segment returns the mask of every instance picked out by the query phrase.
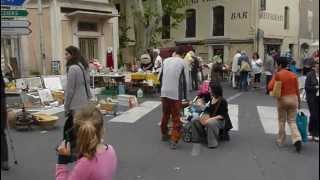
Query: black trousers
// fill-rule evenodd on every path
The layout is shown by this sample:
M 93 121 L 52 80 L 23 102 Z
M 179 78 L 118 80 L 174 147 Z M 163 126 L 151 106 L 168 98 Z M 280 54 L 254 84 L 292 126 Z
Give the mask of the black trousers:
M 4 129 L 1 129 L 1 162 L 8 162 L 8 147 L 6 135 Z
M 198 88 L 198 72 L 191 72 L 192 86 L 193 90 L 197 90 Z
M 272 75 L 266 75 L 266 94 L 269 94 L 268 85 L 272 78 Z
M 319 123 L 320 119 L 319 105 L 320 101 L 319 96 L 313 96 L 311 97 L 307 97 L 307 101 L 310 112 L 310 120 L 308 129 L 311 136 L 319 137 L 319 130 L 320 128 Z

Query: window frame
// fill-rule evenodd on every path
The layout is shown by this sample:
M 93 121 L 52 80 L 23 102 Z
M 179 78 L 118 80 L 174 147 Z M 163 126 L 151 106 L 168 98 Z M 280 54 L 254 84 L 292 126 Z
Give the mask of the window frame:
M 225 36 L 225 7 L 223 5 L 220 5 L 212 7 L 212 30 L 211 35 L 214 37 L 221 37 Z M 215 22 L 216 20 L 215 15 L 216 9 L 219 9 L 217 8 L 222 8 L 223 12 L 223 26 L 222 31 L 223 29 L 222 33 L 217 33 L 216 30 L 217 29 L 216 26 Z
M 186 13 L 185 32 L 185 37 L 188 38 L 194 38 L 196 37 L 197 27 L 196 29 L 197 23 L 197 13 L 196 9 L 188 9 L 184 12 Z M 191 14 L 195 16 L 190 17 L 192 18 L 188 17 L 188 13 L 193 13 Z M 192 27 L 190 30 L 189 26 Z M 193 24 L 192 26 L 192 22 L 193 20 Z M 188 21 L 190 20 L 191 22 Z M 191 25 L 188 24 L 190 23 Z
M 78 31 L 81 32 L 97 32 L 99 31 L 99 27 L 97 22 L 87 21 L 79 21 L 77 24 Z M 89 27 L 91 28 L 81 28 L 81 23 L 82 25 L 86 24 L 91 26 L 93 25 L 94 27 L 93 28 Z
M 267 0 L 260 0 L 260 10 L 262 11 L 266 11 L 267 4 Z
M 165 14 L 164 16 L 163 14 L 162 21 L 162 33 L 161 35 L 162 39 L 170 39 L 171 37 L 171 19 L 170 15 Z
M 289 30 L 290 26 L 290 8 L 287 6 L 285 6 L 284 9 L 284 28 L 285 30 Z

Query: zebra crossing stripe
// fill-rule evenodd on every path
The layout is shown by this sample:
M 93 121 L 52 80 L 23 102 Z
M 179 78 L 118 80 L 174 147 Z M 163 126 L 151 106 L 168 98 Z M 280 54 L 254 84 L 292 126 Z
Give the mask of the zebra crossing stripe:
M 267 106 L 257 106 L 257 110 L 259 115 L 260 122 L 261 122 L 263 127 L 266 134 L 278 134 L 278 114 L 277 107 Z M 302 113 L 303 112 L 309 117 L 310 114 L 308 110 L 306 109 L 301 109 Z M 291 134 L 288 124 L 286 126 L 286 134 L 289 135 Z
M 139 107 L 135 107 L 126 112 L 125 112 L 119 116 L 116 117 L 110 120 L 110 122 L 115 122 L 130 123 L 134 123 L 156 108 L 160 106 L 161 102 L 159 101 L 147 101 L 137 106 Z
M 239 113 L 239 105 L 237 104 L 229 104 L 228 106 L 228 110 L 229 114 L 233 127 L 231 130 L 234 131 L 238 131 L 239 129 L 238 121 Z

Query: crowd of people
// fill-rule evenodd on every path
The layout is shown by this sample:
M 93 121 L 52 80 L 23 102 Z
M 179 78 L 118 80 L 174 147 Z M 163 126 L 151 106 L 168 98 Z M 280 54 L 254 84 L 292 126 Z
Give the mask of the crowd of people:
M 181 118 L 181 110 L 187 106 L 192 106 L 193 102 L 189 102 L 188 93 L 193 90 L 198 90 L 202 83 L 206 82 L 207 92 L 204 96 L 199 95 L 197 101 L 199 108 L 196 114 L 190 119 L 191 143 L 206 143 L 209 148 L 217 148 L 220 140 L 229 140 L 229 131 L 233 128 L 228 112 L 228 103 L 223 96 L 223 89 L 221 83 L 224 71 L 229 67 L 223 64 L 222 58 L 218 55 L 213 56 L 211 64 L 205 65 L 200 57 L 196 56 L 194 50 L 187 52 L 177 45 L 172 56 L 163 60 L 158 49 L 153 52 L 155 58 L 151 59 L 149 52 L 141 56 L 141 70 L 159 73 L 161 88 L 162 115 L 160 132 L 162 141 L 170 141 L 170 149 L 176 149 L 179 141 L 182 137 L 183 125 Z M 67 179 L 78 179 L 111 180 L 117 170 L 117 158 L 116 153 L 112 146 L 103 142 L 104 129 L 103 116 L 97 107 L 90 103 L 91 96 L 90 87 L 89 64 L 81 55 L 79 48 L 70 45 L 65 50 L 67 73 L 67 87 L 65 93 L 65 115 L 66 119 L 61 143 L 57 148 L 58 156 L 56 170 L 56 179 L 62 180 Z M 277 81 L 281 81 L 281 95 L 277 98 L 279 129 L 277 144 L 281 147 L 285 140 L 285 122 L 290 125 L 292 142 L 298 153 L 302 149 L 301 137 L 294 119 L 301 104 L 297 74 L 293 71 L 292 62 L 289 57 L 282 57 L 274 51 L 267 55 L 263 62 L 258 53 L 253 53 L 252 58 L 239 49 L 234 56 L 230 67 L 232 87 L 237 88 L 241 91 L 248 91 L 249 77 L 253 78 L 252 87 L 259 89 L 262 75 L 266 75 L 266 93 L 273 91 Z M 311 139 L 315 141 L 319 141 L 319 52 L 317 56 L 304 61 L 303 74 L 307 75 L 305 86 L 308 106 L 311 112 L 309 127 Z M 3 147 L 7 147 L 4 129 L 6 125 L 1 122 L 1 169 L 8 169 L 8 151 L 3 151 Z M 6 119 L 5 104 L 4 92 L 1 92 L 1 119 Z M 66 164 L 77 161 L 72 171 L 67 170 Z M 210 73 L 206 76 L 202 70 L 209 67 Z M 173 124 L 172 129 L 167 128 L 170 120 Z M 3 88 L 3 81 L 1 81 L 1 91 Z

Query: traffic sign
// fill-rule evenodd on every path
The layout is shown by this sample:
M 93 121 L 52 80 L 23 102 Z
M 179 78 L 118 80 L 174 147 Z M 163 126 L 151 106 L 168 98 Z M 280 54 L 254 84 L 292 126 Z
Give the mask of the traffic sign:
M 18 16 L 20 17 L 24 17 L 28 15 L 28 12 L 25 10 L 1 10 L 1 17 L 14 17 Z
M 1 23 L 1 27 L 4 28 L 15 28 L 19 27 L 21 28 L 25 27 L 26 28 L 30 26 L 31 25 L 30 21 L 24 20 L 2 20 Z
M 26 0 L 1 0 L 1 5 L 16 6 L 22 6 L 25 1 Z
M 1 28 L 1 35 L 29 35 L 32 31 L 28 28 Z

